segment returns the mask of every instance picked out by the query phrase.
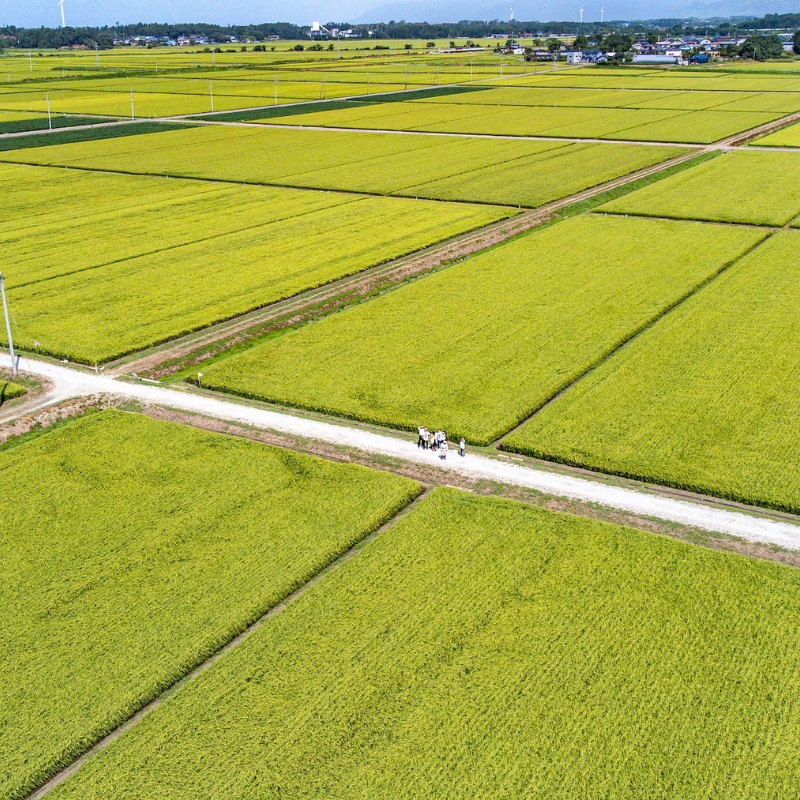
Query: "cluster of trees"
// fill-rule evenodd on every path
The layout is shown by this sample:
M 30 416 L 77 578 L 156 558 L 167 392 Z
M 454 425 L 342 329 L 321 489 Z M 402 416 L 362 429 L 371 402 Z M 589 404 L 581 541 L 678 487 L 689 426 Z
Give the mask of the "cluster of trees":
M 780 58 L 784 55 L 783 44 L 780 38 L 776 34 L 766 35 L 756 34 L 748 37 L 738 50 L 738 55 L 743 58 L 761 61 L 772 59 Z M 795 41 L 797 41 L 797 34 L 795 34 Z

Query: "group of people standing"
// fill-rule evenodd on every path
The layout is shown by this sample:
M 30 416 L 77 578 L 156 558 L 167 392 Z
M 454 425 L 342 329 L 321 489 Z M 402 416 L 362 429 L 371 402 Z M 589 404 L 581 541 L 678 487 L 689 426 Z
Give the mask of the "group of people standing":
M 445 461 L 449 447 L 446 432 L 441 430 L 434 432 L 430 432 L 425 426 L 419 426 L 418 431 L 418 448 L 426 449 L 430 449 L 438 452 L 441 459 Z M 459 443 L 459 455 L 463 457 L 465 454 L 466 442 L 462 436 Z

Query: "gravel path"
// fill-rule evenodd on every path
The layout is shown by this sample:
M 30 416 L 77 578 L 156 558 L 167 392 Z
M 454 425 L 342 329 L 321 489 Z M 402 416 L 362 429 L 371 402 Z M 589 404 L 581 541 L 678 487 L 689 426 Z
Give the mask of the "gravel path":
M 444 472 L 456 472 L 475 479 L 485 479 L 534 489 L 554 496 L 565 497 L 742 538 L 750 541 L 777 545 L 794 550 L 800 550 L 800 525 L 770 519 L 612 485 L 474 454 L 461 458 L 452 449 L 445 462 L 432 452 L 418 449 L 415 442 L 329 422 L 319 421 L 190 392 L 139 383 L 130 383 L 39 361 L 25 359 L 22 368 L 51 380 L 54 386 L 53 401 L 107 393 L 265 429 L 318 440 L 331 444 L 355 447 L 364 451 L 436 466 Z

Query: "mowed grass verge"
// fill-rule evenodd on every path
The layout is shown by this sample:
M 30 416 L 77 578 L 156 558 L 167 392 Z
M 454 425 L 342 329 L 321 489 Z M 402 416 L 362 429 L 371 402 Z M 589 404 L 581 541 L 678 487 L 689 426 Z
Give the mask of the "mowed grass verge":
M 110 411 L 76 420 L 0 454 L 0 480 L 2 503 L 0 584 L 0 796 L 21 798 L 151 699 L 410 502 L 420 489 L 411 481 L 353 466 L 344 466 L 266 446 L 140 416 Z
M 87 176 L 82 172 L 9 166 L 7 201 L 17 216 L 8 222 L 10 247 L 20 261 L 7 270 L 12 286 L 9 296 L 19 326 L 18 345 L 55 356 L 85 363 L 103 362 L 233 317 L 402 256 L 512 215 L 516 210 L 489 206 L 268 187 L 231 187 L 218 184 L 125 176 Z M 94 197 L 98 202 L 82 206 L 67 200 L 69 214 L 62 219 L 56 206 L 49 205 L 50 175 L 67 194 L 71 174 L 84 197 Z M 49 210 L 43 217 L 27 214 L 40 203 Z
M 785 231 L 774 236 L 574 386 L 504 442 L 504 449 L 800 514 L 800 448 L 798 440 L 800 381 L 800 319 L 797 299 L 800 294 L 800 278 L 795 265 L 800 232 Z
M 534 207 L 653 165 L 687 152 L 679 148 L 583 143 L 479 139 L 269 128 L 200 127 L 129 139 L 88 143 L 74 146 L 42 148 L 34 152 L 0 154 L 0 159 L 45 165 L 56 165 L 180 177 L 205 178 L 242 182 Z
M 598 210 L 616 213 L 753 224 L 779 227 L 785 225 L 800 214 L 800 154 L 777 152 L 739 150 L 725 154 L 601 206 Z
M 794 569 L 693 546 L 643 532 L 440 488 L 383 534 L 92 760 L 52 793 L 54 800 L 85 798 L 286 797 L 612 797 L 616 798 L 733 796 L 763 799 L 793 796 L 798 782 L 800 639 L 800 573 Z
M 377 298 L 243 351 L 204 369 L 204 386 L 245 396 L 411 430 L 423 423 L 477 444 L 489 444 L 516 425 L 631 336 L 767 235 L 757 229 L 696 223 L 584 215 L 532 233 Z

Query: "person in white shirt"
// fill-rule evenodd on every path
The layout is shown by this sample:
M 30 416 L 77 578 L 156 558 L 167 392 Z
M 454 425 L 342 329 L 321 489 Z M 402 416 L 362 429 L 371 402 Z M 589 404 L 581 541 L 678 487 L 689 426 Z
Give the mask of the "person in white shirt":
M 425 429 L 424 426 L 418 426 L 418 442 L 417 444 L 418 448 L 423 447 L 424 449 L 424 433 Z
M 440 446 L 441 453 L 440 457 L 443 461 L 447 458 L 448 444 L 446 440 L 443 440 Z
M 460 439 L 459 446 L 459 453 L 461 457 L 465 457 L 465 451 L 466 443 L 464 438 L 463 437 Z
M 423 428 L 422 439 L 423 437 L 423 449 L 429 449 L 430 436 L 430 432 L 425 428 Z

